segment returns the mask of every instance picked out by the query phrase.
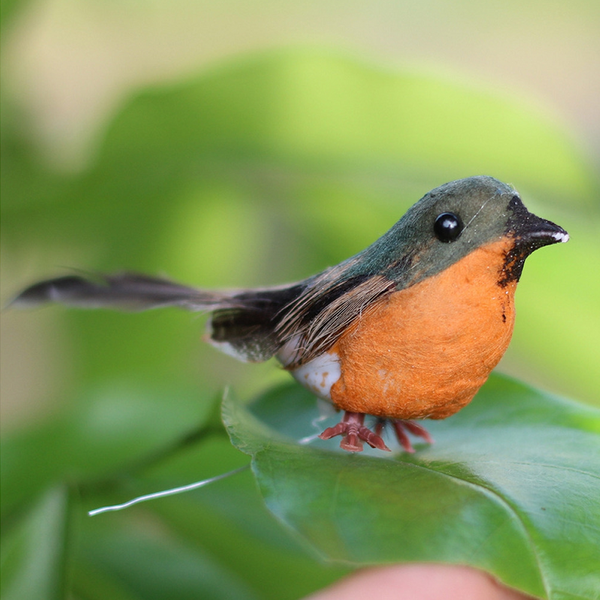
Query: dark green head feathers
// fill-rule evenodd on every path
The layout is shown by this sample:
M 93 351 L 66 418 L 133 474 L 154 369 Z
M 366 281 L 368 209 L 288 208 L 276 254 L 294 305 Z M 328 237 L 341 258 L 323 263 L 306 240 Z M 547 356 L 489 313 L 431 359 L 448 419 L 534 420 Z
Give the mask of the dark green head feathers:
M 478 176 L 451 182 L 434 189 L 413 205 L 399 221 L 385 234 L 365 250 L 347 262 L 355 264 L 348 270 L 353 275 L 359 272 L 384 275 L 394 280 L 399 290 L 440 272 L 478 248 L 507 236 L 514 238 L 523 259 L 531 252 L 540 246 L 568 240 L 568 235 L 563 229 L 530 213 L 523 204 L 518 193 L 511 187 L 491 177 Z

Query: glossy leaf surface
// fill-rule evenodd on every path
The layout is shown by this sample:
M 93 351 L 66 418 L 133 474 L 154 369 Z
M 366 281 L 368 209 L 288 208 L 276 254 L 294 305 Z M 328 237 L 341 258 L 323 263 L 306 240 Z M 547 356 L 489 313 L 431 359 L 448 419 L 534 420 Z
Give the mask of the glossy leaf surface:
M 396 448 L 390 455 L 374 451 L 353 455 L 337 450 L 335 440 L 301 445 L 298 441 L 315 432 L 313 398 L 295 386 L 287 386 L 262 397 L 248 410 L 229 400 L 224 407 L 224 416 L 235 446 L 252 456 L 254 472 L 269 509 L 328 558 L 358 564 L 375 564 L 405 561 L 425 561 L 467 564 L 489 571 L 506 584 L 542 598 L 594 597 L 600 587 L 600 573 L 597 568 L 600 543 L 600 412 L 537 391 L 497 375 L 492 377 L 469 406 L 445 421 L 427 423 L 436 443 L 429 448 L 419 443 L 417 454 L 410 456 Z M 337 417 L 318 424 L 318 430 L 334 422 Z

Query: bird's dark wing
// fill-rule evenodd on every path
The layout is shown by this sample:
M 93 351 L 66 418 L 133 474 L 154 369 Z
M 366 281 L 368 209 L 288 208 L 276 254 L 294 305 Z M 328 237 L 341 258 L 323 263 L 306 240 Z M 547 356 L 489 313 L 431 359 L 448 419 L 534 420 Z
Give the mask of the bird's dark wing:
M 327 270 L 309 282 L 301 294 L 284 308 L 275 330 L 283 344 L 287 341 L 297 346 L 288 368 L 294 368 L 318 356 L 333 346 L 345 330 L 361 317 L 366 310 L 373 307 L 396 289 L 396 282 L 380 274 L 344 276 L 347 265 L 343 264 Z
M 269 359 L 277 353 L 282 345 L 282 339 L 277 330 L 277 324 L 285 312 L 285 307 L 291 303 L 301 294 L 305 287 L 304 281 L 299 283 L 281 287 L 241 291 L 233 298 L 238 306 L 221 307 L 214 311 L 209 322 L 208 341 L 224 352 L 244 361 L 259 362 Z
M 136 273 L 125 272 L 111 275 L 92 275 L 88 277 L 73 275 L 38 282 L 21 292 L 8 306 L 31 307 L 53 302 L 84 308 L 108 308 L 137 311 L 171 306 L 175 306 L 194 311 L 210 310 L 221 307 L 232 307 L 236 305 L 232 294 L 212 293 L 178 284 L 163 278 L 152 277 Z

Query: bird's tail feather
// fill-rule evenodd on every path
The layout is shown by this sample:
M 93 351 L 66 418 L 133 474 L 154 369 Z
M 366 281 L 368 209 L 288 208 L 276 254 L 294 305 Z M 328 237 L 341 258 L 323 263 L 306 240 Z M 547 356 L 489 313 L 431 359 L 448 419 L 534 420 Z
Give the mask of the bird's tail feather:
M 120 310 L 138 311 L 167 307 L 177 307 L 192 311 L 213 312 L 209 325 L 208 341 L 220 349 L 242 360 L 259 361 L 266 360 L 276 354 L 283 342 L 277 330 L 283 308 L 298 297 L 305 287 L 301 284 L 253 290 L 221 291 L 208 291 L 186 286 L 161 278 L 135 273 L 126 272 L 110 275 L 85 276 L 73 275 L 43 281 L 26 288 L 10 302 L 9 307 L 32 307 L 54 302 L 81 308 L 108 308 Z
M 240 303 L 233 300 L 235 294 L 226 292 L 213 292 L 201 290 L 175 283 L 166 279 L 128 272 L 118 274 L 90 276 L 71 275 L 39 282 L 27 288 L 12 300 L 8 306 L 21 307 L 32 307 L 54 302 L 81 308 L 110 308 L 120 310 L 138 311 L 173 306 L 193 311 L 209 311 L 221 308 L 234 308 Z

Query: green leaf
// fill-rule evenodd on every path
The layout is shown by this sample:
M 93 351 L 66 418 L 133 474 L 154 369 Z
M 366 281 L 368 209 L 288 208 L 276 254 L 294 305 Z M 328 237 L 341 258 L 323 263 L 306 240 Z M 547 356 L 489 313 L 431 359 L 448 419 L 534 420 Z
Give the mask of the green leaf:
M 426 424 L 436 443 L 432 446 L 419 446 L 415 456 L 396 451 L 389 455 L 374 450 L 355 455 L 338 451 L 336 442 L 317 440 L 309 446 L 297 441 L 316 432 L 313 396 L 296 386 L 285 386 L 262 397 L 248 409 L 231 400 L 224 402 L 223 415 L 234 445 L 252 456 L 254 473 L 269 509 L 329 559 L 359 564 L 425 561 L 470 565 L 488 571 L 508 585 L 540 597 L 555 600 L 570 595 L 592 599 L 600 588 L 600 573 L 597 568 L 600 551 L 600 412 L 532 389 L 494 374 L 469 406 L 451 418 Z M 332 419 L 318 426 L 319 431 L 336 421 Z
M 577 204 L 591 205 L 589 195 L 598 183 L 568 134 L 542 109 L 519 98 L 468 82 L 414 70 L 395 71 L 341 53 L 297 48 L 253 54 L 208 72 L 192 83 L 142 92 L 119 116 L 110 128 L 99 163 L 101 169 L 111 168 L 116 174 L 130 174 L 132 162 L 150 166 L 161 156 L 162 171 L 153 173 L 154 180 L 163 181 L 166 174 L 181 171 L 181 161 L 189 164 L 226 158 L 230 165 L 264 164 L 265 159 L 306 171 L 347 173 L 351 170 L 397 178 L 446 181 L 477 173 L 492 173 L 501 179 L 517 181 L 533 190 Z M 169 153 L 164 151 L 168 139 Z M 171 109 L 174 102 L 180 110 Z
M 133 593 L 132 597 L 147 600 L 189 600 L 201 598 L 208 600 L 227 600 L 233 598 L 244 600 L 257 600 L 256 594 L 233 573 L 217 562 L 199 546 L 192 547 L 165 537 L 157 537 L 147 532 L 132 530 L 113 531 L 110 526 L 104 526 L 104 532 L 86 538 L 81 555 L 83 563 L 93 564 L 101 581 L 110 581 L 112 585 L 119 585 Z M 89 578 L 81 576 L 78 581 L 81 590 L 89 585 Z
M 64 487 L 56 487 L 48 490 L 22 519 L 19 523 L 15 524 L 2 544 L 2 578 L 1 591 L 3 600 L 59 600 L 65 597 L 66 589 L 66 574 L 69 539 L 70 504 L 68 490 Z
M 328 585 L 348 573 L 349 568 L 325 563 L 319 560 L 267 510 L 251 473 L 247 471 L 193 492 L 145 505 L 184 540 L 209 552 L 213 558 L 260 593 L 261 600 L 295 600 Z M 194 448 L 159 469 L 168 482 L 173 483 L 175 472 L 178 481 L 190 481 L 206 470 L 216 474 L 248 462 L 248 457 L 242 454 L 225 439 L 212 439 L 200 448 Z M 214 463 L 225 455 L 231 464 L 215 467 Z M 164 479 L 154 485 L 154 489 L 161 489 L 166 485 Z
M 91 481 L 108 477 L 128 483 L 134 472 L 145 465 L 145 460 L 158 458 L 191 433 L 207 428 L 213 428 L 210 400 L 193 390 L 185 389 L 136 388 L 120 382 L 106 382 L 103 387 L 88 391 L 90 395 L 74 406 L 67 407 L 61 414 L 31 429 L 5 436 L 1 447 L 2 515 L 15 509 L 19 503 L 58 481 Z

